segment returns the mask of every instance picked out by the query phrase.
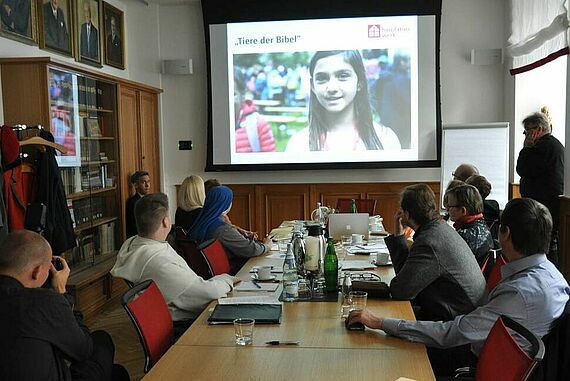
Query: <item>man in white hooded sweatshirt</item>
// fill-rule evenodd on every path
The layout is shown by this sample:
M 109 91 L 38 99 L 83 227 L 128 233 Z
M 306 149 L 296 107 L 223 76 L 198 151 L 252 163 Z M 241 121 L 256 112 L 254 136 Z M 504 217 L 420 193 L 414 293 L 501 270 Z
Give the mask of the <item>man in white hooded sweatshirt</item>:
M 204 280 L 194 272 L 180 255 L 166 242 L 166 238 L 171 228 L 171 222 L 169 218 L 168 197 L 162 193 L 156 193 L 145 196 L 138 201 L 135 207 L 135 216 L 138 234 L 126 240 L 119 251 L 116 262 L 111 271 L 112 276 L 123 278 L 136 284 L 145 280 L 152 279 L 158 286 L 167 304 L 173 320 L 176 336 L 182 334 L 185 330 L 212 300 L 225 296 L 240 279 L 226 274 L 218 275 L 208 280 Z

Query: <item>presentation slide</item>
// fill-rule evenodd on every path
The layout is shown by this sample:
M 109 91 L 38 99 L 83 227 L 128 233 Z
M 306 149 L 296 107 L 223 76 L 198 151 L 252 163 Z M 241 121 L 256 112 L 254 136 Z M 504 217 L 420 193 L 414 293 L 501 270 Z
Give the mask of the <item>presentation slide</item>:
M 414 162 L 437 159 L 435 15 L 417 16 L 368 17 L 234 23 L 209 25 L 210 50 L 213 165 L 328 163 L 365 163 Z

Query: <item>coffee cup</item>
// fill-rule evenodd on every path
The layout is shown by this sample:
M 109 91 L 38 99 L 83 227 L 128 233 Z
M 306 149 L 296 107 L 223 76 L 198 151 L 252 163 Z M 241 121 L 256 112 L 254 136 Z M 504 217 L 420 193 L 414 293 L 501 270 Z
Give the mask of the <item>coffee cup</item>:
M 363 243 L 364 236 L 362 234 L 358 234 L 354 233 L 356 234 L 352 234 L 352 243 L 355 244 L 359 244 Z
M 376 256 L 376 264 L 379 265 L 386 265 L 389 263 L 389 259 L 390 259 L 389 253 L 382 252 L 378 252 Z
M 272 268 L 272 266 L 259 266 L 257 272 L 257 278 L 260 280 L 267 280 L 271 278 L 272 276 L 271 272 Z

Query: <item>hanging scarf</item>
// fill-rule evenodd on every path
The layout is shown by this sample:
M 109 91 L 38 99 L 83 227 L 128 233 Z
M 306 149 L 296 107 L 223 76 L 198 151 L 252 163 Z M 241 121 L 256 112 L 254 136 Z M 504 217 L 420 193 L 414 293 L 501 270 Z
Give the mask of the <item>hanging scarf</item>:
M 213 232 L 220 226 L 227 224 L 222 214 L 230 208 L 233 198 L 233 193 L 228 187 L 222 186 L 217 186 L 210 189 L 206 195 L 204 205 L 200 214 L 188 232 L 190 238 L 200 243 L 212 238 Z
M 479 219 L 483 219 L 483 213 L 478 213 L 480 214 L 465 216 L 458 220 L 454 222 L 454 225 L 453 225 L 456 230 L 462 229 L 465 225 L 469 224 L 474 221 Z

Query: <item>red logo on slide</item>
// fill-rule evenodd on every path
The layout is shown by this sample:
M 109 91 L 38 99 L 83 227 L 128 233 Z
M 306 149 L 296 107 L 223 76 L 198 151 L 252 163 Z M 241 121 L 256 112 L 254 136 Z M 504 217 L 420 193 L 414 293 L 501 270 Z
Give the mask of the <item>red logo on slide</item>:
M 379 38 L 380 36 L 381 27 L 380 24 L 372 24 L 368 25 L 368 37 L 371 38 Z

